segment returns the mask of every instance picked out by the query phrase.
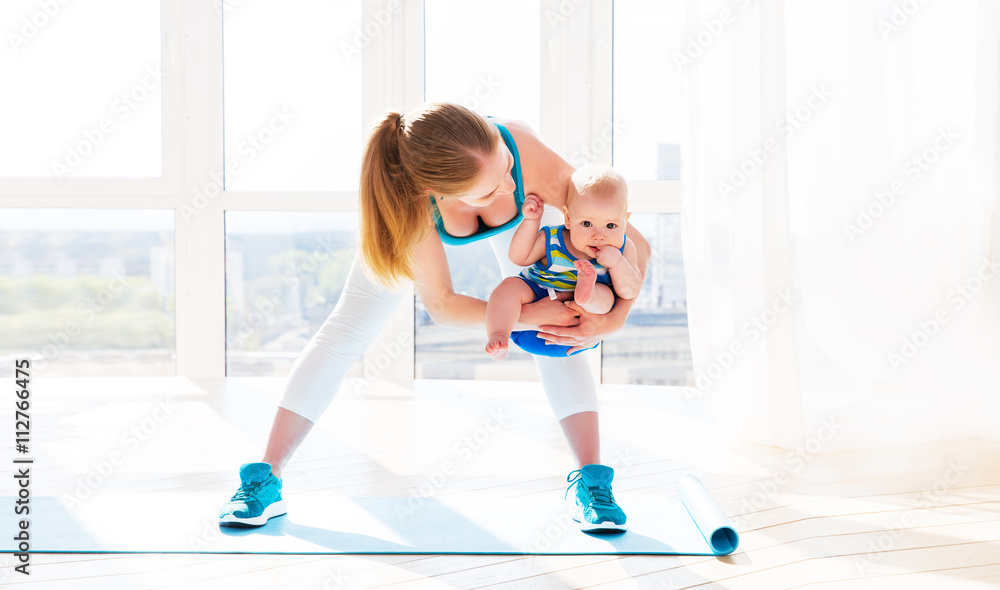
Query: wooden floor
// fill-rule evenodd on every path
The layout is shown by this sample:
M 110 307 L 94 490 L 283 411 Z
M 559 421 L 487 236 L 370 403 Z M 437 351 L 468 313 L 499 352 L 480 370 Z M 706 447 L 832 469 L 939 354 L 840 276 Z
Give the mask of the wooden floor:
M 30 577 L 15 573 L 11 554 L 0 555 L 0 587 L 69 589 L 254 588 L 631 588 L 826 589 L 913 588 L 970 589 L 1000 588 L 1000 443 L 968 440 L 865 452 L 825 452 L 821 434 L 799 452 L 730 444 L 699 398 L 689 399 L 677 388 L 606 386 L 601 389 L 603 461 L 616 468 L 615 495 L 624 507 L 632 490 L 674 495 L 674 483 L 684 472 L 698 475 L 741 534 L 740 550 L 725 558 L 654 556 L 329 556 L 173 554 L 33 554 Z M 285 472 L 285 493 L 355 496 L 446 495 L 485 490 L 514 495 L 562 495 L 573 462 L 538 384 L 421 381 L 411 390 L 385 383 L 364 387 L 346 386 Z M 104 491 L 141 491 L 155 471 L 158 490 L 217 490 L 220 504 L 235 490 L 239 463 L 259 460 L 282 381 L 254 378 L 196 381 L 162 378 L 104 380 L 36 379 L 33 392 L 32 446 L 60 467 L 48 481 L 34 481 L 32 494 L 71 494 L 99 463 L 118 451 L 124 461 L 99 484 Z M 0 441 L 1 458 L 13 455 L 12 434 Z M 11 495 L 11 477 L 1 477 L 0 495 Z M 457 466 L 447 478 L 435 475 L 447 461 Z M 155 524 L 136 514 L 137 523 Z

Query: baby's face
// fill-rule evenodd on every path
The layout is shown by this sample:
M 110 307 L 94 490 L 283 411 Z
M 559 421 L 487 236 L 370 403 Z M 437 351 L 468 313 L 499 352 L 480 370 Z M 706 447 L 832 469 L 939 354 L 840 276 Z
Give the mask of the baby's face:
M 605 199 L 576 194 L 571 200 L 571 204 L 564 208 L 565 225 L 569 230 L 571 244 L 574 248 L 592 258 L 596 257 L 597 253 L 602 246 L 609 245 L 619 248 L 624 244 L 626 224 L 626 203 L 621 199 Z

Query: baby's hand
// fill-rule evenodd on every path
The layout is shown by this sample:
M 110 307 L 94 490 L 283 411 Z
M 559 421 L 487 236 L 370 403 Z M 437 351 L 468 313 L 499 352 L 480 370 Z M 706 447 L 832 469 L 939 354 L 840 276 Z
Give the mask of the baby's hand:
M 607 268 L 611 268 L 613 266 L 623 257 L 619 249 L 611 245 L 606 245 L 599 248 L 596 258 L 597 262 Z
M 541 218 L 544 204 L 535 194 L 530 194 L 525 197 L 522 209 L 522 214 L 524 219 L 533 220 L 537 220 Z

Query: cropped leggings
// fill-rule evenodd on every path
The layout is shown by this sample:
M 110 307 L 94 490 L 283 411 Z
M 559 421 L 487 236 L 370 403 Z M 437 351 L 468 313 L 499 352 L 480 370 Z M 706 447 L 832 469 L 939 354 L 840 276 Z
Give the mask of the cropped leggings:
M 405 297 L 407 290 L 391 290 L 371 281 L 355 258 L 335 309 L 308 343 L 293 366 L 279 406 L 295 413 L 315 423 L 333 400 L 348 370 L 371 344 L 395 309 Z M 582 354 L 569 357 L 552 357 L 534 356 L 547 398 L 557 420 L 585 411 L 598 411 L 596 388 L 589 366 Z M 517 275 L 521 269 L 509 261 L 507 254 L 514 229 L 488 238 L 505 276 Z

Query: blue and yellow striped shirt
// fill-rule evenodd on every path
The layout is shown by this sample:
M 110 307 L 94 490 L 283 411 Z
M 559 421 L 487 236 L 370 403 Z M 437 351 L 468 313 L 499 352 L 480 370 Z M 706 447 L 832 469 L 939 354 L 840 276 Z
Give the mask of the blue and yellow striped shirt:
M 546 234 L 546 256 L 530 266 L 524 269 L 521 274 L 524 278 L 528 279 L 545 288 L 557 291 L 571 291 L 575 289 L 577 280 L 577 271 L 572 262 L 577 259 L 568 250 L 563 238 L 564 225 L 557 226 L 545 226 L 539 230 Z M 597 282 L 611 286 L 611 278 L 606 268 L 594 260 L 590 260 L 597 274 Z M 620 250 L 624 249 L 624 243 Z

